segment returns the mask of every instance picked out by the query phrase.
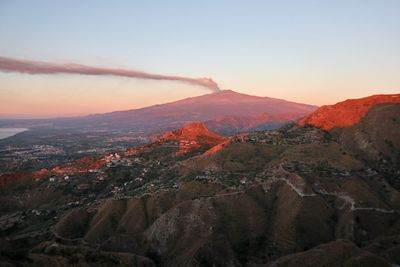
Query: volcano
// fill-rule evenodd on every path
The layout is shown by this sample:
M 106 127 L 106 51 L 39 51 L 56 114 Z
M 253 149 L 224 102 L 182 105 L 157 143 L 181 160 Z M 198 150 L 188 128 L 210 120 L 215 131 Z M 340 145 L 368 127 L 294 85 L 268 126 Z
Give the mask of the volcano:
M 137 109 L 92 115 L 78 118 L 58 119 L 54 123 L 62 126 L 69 125 L 78 125 L 86 127 L 95 128 L 129 129 L 150 132 L 155 131 L 164 132 L 170 130 L 177 129 L 191 122 L 204 122 L 207 127 L 212 131 L 222 134 L 231 134 L 239 132 L 248 131 L 258 127 L 263 129 L 274 128 L 291 121 L 295 121 L 307 115 L 318 108 L 316 106 L 297 103 L 275 98 L 254 96 L 240 93 L 230 90 L 225 90 L 218 92 L 184 99 L 173 102 Z

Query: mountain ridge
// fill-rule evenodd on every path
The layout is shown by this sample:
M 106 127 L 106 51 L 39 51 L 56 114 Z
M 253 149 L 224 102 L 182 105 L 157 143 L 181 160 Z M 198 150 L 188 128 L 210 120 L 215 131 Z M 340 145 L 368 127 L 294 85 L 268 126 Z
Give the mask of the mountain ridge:
M 326 105 L 319 108 L 315 111 L 304 118 L 298 121 L 298 125 L 311 125 L 326 130 L 331 130 L 338 127 L 345 127 L 353 125 L 359 122 L 362 117 L 373 107 L 378 104 L 385 103 L 400 103 L 400 94 L 381 94 L 355 99 L 350 99 L 331 105 Z

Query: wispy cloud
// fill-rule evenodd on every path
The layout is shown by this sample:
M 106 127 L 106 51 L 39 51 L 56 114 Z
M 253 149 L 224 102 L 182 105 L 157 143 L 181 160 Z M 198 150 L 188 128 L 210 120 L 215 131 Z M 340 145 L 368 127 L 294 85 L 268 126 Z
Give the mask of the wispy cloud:
M 64 64 L 44 62 L 11 58 L 4 57 L 0 57 L 0 72 L 14 72 L 32 74 L 56 74 L 65 73 L 87 75 L 95 75 L 99 76 L 106 75 L 118 76 L 154 80 L 165 80 L 183 82 L 204 87 L 214 92 L 220 91 L 218 84 L 210 78 L 195 78 L 148 73 L 129 69 L 111 68 L 96 67 L 73 63 Z

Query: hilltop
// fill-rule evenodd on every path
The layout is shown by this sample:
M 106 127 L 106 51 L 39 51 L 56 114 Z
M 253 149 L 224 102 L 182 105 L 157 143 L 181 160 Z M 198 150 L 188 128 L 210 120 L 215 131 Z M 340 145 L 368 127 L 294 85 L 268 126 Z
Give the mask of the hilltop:
M 332 105 L 323 106 L 299 121 L 298 125 L 311 125 L 324 130 L 330 130 L 335 128 L 351 126 L 359 122 L 362 117 L 374 106 L 383 103 L 400 103 L 400 94 L 395 94 L 393 95 L 375 95 L 358 99 L 351 99 Z
M 190 123 L 185 125 L 184 127 L 177 130 L 166 133 L 160 136 L 160 140 L 170 140 L 172 139 L 192 141 L 198 141 L 201 139 L 211 140 L 222 141 L 226 139 L 226 138 L 212 132 L 208 130 L 206 126 L 202 123 L 197 123 L 193 122 L 195 123 Z

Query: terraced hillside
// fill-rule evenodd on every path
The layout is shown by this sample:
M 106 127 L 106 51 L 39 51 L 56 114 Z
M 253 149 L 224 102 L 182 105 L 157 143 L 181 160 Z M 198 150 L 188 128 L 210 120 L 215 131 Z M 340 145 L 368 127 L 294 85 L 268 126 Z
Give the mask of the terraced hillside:
M 23 266 L 68 266 L 72 264 L 83 266 L 319 266 L 400 266 L 400 190 L 398 181 L 400 176 L 399 158 L 400 152 L 400 104 L 384 103 L 373 106 L 356 124 L 327 131 L 311 125 L 290 125 L 274 131 L 263 131 L 227 138 L 210 133 L 201 125 L 196 125 L 165 135 L 155 143 L 102 158 L 105 163 L 83 172 L 51 172 L 40 178 L 6 185 L 2 190 L 0 199 L 1 263 L 11 266 L 17 263 Z

